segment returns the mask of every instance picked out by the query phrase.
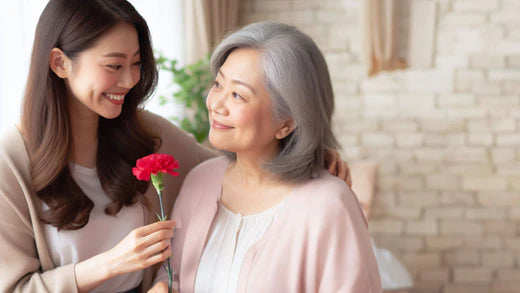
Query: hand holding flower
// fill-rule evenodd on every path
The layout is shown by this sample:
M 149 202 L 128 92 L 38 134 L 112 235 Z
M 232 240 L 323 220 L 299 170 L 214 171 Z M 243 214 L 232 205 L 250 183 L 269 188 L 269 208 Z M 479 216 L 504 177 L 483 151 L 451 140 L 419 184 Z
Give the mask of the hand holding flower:
M 144 269 L 152 265 L 166 260 L 171 254 L 170 242 L 174 234 L 173 229 L 175 225 L 175 221 L 160 221 L 135 229 L 121 241 L 112 249 L 108 251 L 111 261 L 111 267 L 115 275 Z
M 173 229 L 175 225 L 175 221 L 161 221 L 141 227 L 135 229 L 131 232 L 113 248 L 103 253 L 76 264 L 75 267 L 76 280 L 78 287 L 84 290 L 89 291 L 100 285 L 103 282 L 113 277 L 123 274 L 141 270 L 155 264 L 163 261 L 171 255 L 170 243 L 174 233 Z

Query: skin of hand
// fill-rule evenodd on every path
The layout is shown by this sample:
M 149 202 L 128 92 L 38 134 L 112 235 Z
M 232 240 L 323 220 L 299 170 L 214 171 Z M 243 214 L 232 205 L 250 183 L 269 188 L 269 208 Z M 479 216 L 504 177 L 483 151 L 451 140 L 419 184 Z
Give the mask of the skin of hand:
M 149 291 L 148 289 L 147 293 L 168 293 L 168 286 L 166 283 L 162 282 L 157 282 Z M 178 293 L 180 292 L 172 288 L 172 292 L 170 293 Z
M 341 179 L 347 183 L 349 187 L 352 187 L 352 181 L 350 171 L 348 166 L 346 162 L 342 160 L 340 154 L 335 150 L 331 149 L 327 149 L 325 153 L 325 164 L 327 169 L 329 173 Z
M 77 284 L 79 292 L 86 292 L 91 290 L 100 285 L 105 281 L 115 276 L 144 269 L 152 265 L 163 261 L 171 255 L 171 250 L 170 243 L 174 233 L 173 229 L 175 225 L 175 221 L 162 221 L 137 228 L 132 231 L 112 249 L 79 263 L 75 264 L 75 272 Z

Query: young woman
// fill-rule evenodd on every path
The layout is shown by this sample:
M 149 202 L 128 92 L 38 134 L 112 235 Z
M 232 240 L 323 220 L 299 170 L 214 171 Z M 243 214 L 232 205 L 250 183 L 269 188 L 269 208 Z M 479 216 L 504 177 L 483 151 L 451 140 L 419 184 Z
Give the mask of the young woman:
M 216 78 L 207 100 L 211 127 L 209 138 L 213 146 L 226 152 L 227 156 L 206 161 L 191 171 L 184 181 L 172 215 L 177 224 L 172 243 L 172 264 L 177 288 L 182 292 L 381 292 L 381 283 L 376 262 L 371 247 L 366 221 L 359 203 L 348 185 L 327 173 L 323 168 L 325 149 L 337 147 L 337 142 L 331 130 L 331 118 L 334 107 L 334 97 L 326 63 L 316 44 L 307 36 L 291 26 L 278 23 L 266 22 L 252 24 L 232 34 L 220 43 L 211 57 L 211 66 Z M 167 292 L 162 272 L 156 285 L 149 292 Z
M 0 145 L 0 292 L 121 292 L 135 289 L 143 279 L 143 269 L 166 259 L 170 254 L 169 244 L 174 225 L 172 221 L 156 223 L 157 197 L 148 185 L 135 179 L 131 171 L 137 159 L 156 151 L 171 154 L 178 158 L 181 166 L 180 177 L 167 178 L 165 196 L 166 205 L 171 207 L 184 176 L 194 166 L 213 155 L 167 121 L 147 112 L 139 111 L 139 107 L 154 89 L 157 81 L 157 71 L 147 25 L 143 19 L 126 0 L 50 0 L 38 22 L 26 91 L 21 124 L 7 132 Z M 152 211 L 145 208 L 147 202 L 153 206 Z M 152 278 L 145 276 L 144 285 Z
M 139 285 L 145 290 L 151 285 L 153 269 L 141 270 L 161 262 L 171 254 L 169 246 L 173 225 L 172 221 L 156 223 L 155 211 L 159 211 L 156 193 L 148 184 L 136 180 L 131 171 L 137 159 L 154 152 L 173 154 L 180 162 L 179 177 L 165 176 L 164 202 L 169 213 L 181 184 L 189 169 L 214 155 L 166 120 L 139 108 L 156 86 L 157 71 L 146 22 L 126 0 L 50 0 L 38 21 L 24 103 L 21 124 L 9 130 L 0 141 L 0 292 L 134 292 Z M 347 178 L 346 166 L 334 155 L 331 165 L 342 178 Z

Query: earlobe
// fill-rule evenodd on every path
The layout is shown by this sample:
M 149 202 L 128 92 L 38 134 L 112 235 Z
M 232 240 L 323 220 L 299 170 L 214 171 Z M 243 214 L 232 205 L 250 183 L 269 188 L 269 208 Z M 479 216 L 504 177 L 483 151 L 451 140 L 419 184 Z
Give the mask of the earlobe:
M 69 77 L 71 70 L 71 60 L 67 57 L 63 51 L 58 48 L 53 48 L 51 51 L 49 64 L 52 71 L 59 77 L 63 79 Z
M 290 119 L 285 121 L 281 127 L 277 132 L 276 134 L 276 138 L 280 140 L 288 136 L 295 128 L 295 124 L 293 119 Z

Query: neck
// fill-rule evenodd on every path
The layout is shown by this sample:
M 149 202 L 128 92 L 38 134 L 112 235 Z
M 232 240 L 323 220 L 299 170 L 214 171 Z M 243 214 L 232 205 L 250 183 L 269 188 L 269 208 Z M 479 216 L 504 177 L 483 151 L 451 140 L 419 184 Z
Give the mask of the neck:
M 222 189 L 221 201 L 226 207 L 235 212 L 245 215 L 255 214 L 266 210 L 281 202 L 285 198 L 289 195 L 294 186 L 291 183 L 281 182 L 270 172 L 263 168 L 262 164 L 266 161 L 259 156 L 244 156 L 244 154 L 237 153 L 237 159 L 226 171 Z
M 241 154 L 237 153 L 236 157 L 236 161 L 234 165 L 234 169 L 239 172 L 236 172 L 237 178 L 244 186 L 256 186 L 268 184 L 273 182 L 274 180 L 273 174 L 262 167 L 264 160 L 260 156 Z
M 92 111 L 82 111 L 77 108 L 79 107 L 70 106 L 69 109 L 72 131 L 73 145 L 73 150 L 72 159 L 74 163 L 87 167 L 92 168 L 96 166 L 96 159 L 98 140 L 98 135 L 99 115 Z M 79 103 L 76 99 L 74 102 Z

